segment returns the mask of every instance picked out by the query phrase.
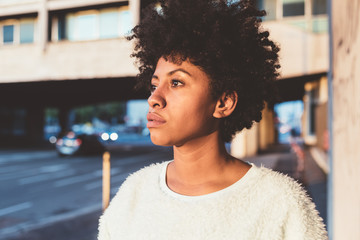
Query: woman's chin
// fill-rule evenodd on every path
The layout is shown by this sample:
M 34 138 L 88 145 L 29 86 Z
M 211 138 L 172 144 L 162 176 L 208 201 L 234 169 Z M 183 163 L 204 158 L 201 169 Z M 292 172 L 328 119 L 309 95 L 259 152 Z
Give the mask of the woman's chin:
M 167 139 L 163 137 L 158 136 L 155 134 L 150 134 L 150 136 L 151 140 L 154 145 L 163 146 L 173 146 L 172 142 Z

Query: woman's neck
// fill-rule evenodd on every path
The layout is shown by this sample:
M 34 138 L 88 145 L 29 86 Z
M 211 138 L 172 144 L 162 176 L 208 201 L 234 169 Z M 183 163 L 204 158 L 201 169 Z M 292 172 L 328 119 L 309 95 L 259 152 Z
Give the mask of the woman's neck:
M 180 146 L 174 146 L 174 161 L 169 166 L 167 172 L 167 185 L 174 191 L 186 195 L 201 195 L 220 190 L 232 184 L 241 178 L 247 172 L 246 164 L 236 159 L 227 153 L 224 142 L 220 140 L 217 132 Z

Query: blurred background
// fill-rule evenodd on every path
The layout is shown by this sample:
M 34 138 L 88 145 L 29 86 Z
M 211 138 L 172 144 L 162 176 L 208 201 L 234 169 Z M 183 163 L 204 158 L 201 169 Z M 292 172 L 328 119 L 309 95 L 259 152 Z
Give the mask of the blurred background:
M 133 90 L 137 69 L 130 55 L 134 46 L 124 38 L 141 19 L 141 9 L 154 0 L 0 0 L 0 239 L 96 239 L 98 217 L 101 213 L 101 199 L 102 153 L 107 150 L 111 153 L 111 197 L 129 174 L 147 164 L 172 159 L 172 148 L 158 147 L 151 143 L 146 125 L 147 93 Z M 356 136 L 360 135 L 358 124 L 360 105 L 357 95 L 360 87 L 356 78 L 360 76 L 356 59 L 359 48 L 359 29 L 360 1 L 322 0 L 254 0 L 258 7 L 267 11 L 267 16 L 263 18 L 263 28 L 269 30 L 271 38 L 280 44 L 281 75 L 276 83 L 280 92 L 277 104 L 264 108 L 262 121 L 251 129 L 239 133 L 227 147 L 234 156 L 275 169 L 293 177 L 302 183 L 316 204 L 327 225 L 331 239 L 360 239 L 360 231 L 350 227 L 360 223 L 360 213 L 353 215 L 353 206 L 360 206 L 360 186 L 355 184 L 344 192 L 335 190 L 359 180 L 359 155 L 354 144 Z M 341 209 L 342 202 L 354 190 L 348 209 Z M 345 218 L 349 220 L 341 223 L 335 220 Z M 348 162 L 339 162 L 345 157 Z M 337 176 L 333 170 L 339 169 Z

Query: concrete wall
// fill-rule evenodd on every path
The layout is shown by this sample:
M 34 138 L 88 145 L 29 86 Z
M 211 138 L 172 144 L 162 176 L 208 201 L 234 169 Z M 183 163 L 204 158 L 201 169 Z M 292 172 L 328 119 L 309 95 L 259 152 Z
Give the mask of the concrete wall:
M 332 102 L 332 129 L 331 133 L 332 139 L 332 185 L 333 195 L 328 198 L 333 200 L 332 233 L 332 239 L 339 240 L 360 240 L 360 149 L 359 145 L 360 139 L 360 48 L 360 0 L 332 0 L 332 51 L 333 55 L 332 60 L 333 65 L 332 70 L 333 77 L 331 86 L 333 91 Z
M 269 21 L 264 23 L 264 29 L 269 29 L 270 33 L 270 38 L 272 39 L 280 45 L 280 50 L 281 78 L 288 78 L 319 73 L 327 72 L 329 66 L 328 61 L 329 53 L 328 55 L 329 40 L 328 33 L 313 33 L 291 25 L 281 21 Z
M 35 44 L 8 46 L 1 48 L 0 55 L 0 83 L 11 82 L 18 82 L 56 80 L 83 79 L 136 76 L 137 70 L 130 56 L 133 47 L 131 43 L 124 39 L 111 39 L 109 40 L 99 40 L 79 42 L 70 42 L 66 41 L 54 43 L 48 43 L 46 51 L 42 51 L 41 47 Z

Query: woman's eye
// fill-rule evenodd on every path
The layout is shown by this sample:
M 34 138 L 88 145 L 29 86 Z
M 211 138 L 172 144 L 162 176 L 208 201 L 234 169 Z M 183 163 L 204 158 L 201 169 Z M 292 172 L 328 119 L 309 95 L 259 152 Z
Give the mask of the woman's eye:
M 153 92 L 157 89 L 157 86 L 153 84 L 151 84 L 150 87 L 150 91 Z
M 177 87 L 183 85 L 183 83 L 181 81 L 177 80 L 176 81 L 175 79 L 171 81 L 171 85 L 174 87 Z

